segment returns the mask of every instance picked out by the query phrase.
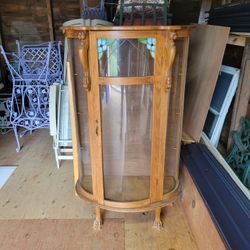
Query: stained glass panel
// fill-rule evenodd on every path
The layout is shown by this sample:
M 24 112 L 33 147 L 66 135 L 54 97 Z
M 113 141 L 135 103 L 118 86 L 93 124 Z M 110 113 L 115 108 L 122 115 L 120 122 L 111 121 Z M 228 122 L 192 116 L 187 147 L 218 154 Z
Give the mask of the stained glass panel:
M 125 39 L 109 39 L 99 38 L 97 41 L 98 50 L 99 72 L 100 77 L 131 77 L 150 76 L 154 74 L 154 61 L 156 46 L 156 38 Z

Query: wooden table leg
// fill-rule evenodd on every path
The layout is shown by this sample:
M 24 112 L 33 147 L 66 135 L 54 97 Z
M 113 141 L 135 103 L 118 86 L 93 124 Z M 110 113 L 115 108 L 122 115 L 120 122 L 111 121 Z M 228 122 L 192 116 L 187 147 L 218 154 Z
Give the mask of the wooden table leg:
M 160 230 L 164 227 L 163 226 L 160 216 L 161 218 L 161 208 L 157 208 L 155 211 L 155 219 L 153 224 L 153 228 L 159 230 Z
M 96 207 L 96 218 L 93 225 L 93 229 L 96 230 L 100 230 L 102 225 L 102 224 L 101 208 L 100 207 Z

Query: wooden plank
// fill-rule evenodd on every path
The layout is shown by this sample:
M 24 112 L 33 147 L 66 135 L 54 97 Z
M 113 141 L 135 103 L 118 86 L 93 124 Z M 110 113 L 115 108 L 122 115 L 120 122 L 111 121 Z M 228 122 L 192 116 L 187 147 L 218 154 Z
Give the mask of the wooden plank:
M 165 74 L 169 69 L 169 74 L 170 74 L 173 61 L 169 63 L 171 53 L 175 50 L 174 41 L 171 41 L 170 35 L 168 32 L 166 38 L 162 33 L 158 33 L 156 37 L 157 43 L 155 61 L 155 71 L 154 73 L 155 77 L 153 95 L 153 105 L 152 128 L 152 137 L 151 160 L 150 187 L 150 199 L 151 203 L 157 202 L 163 199 L 164 172 L 165 158 L 166 137 L 167 127 L 167 116 L 169 108 L 169 103 L 170 89 L 166 89 L 166 82 L 170 76 Z M 165 55 L 165 58 L 164 58 L 160 55 Z M 167 70 L 162 70 L 163 67 Z M 175 57 L 175 52 L 174 53 L 173 57 Z M 169 83 L 172 84 L 172 81 Z
M 83 0 L 79 0 L 79 4 L 80 16 L 82 15 L 82 10 L 83 4 Z
M 3 57 L 1 53 L 0 56 L 0 68 L 2 79 L 4 83 L 7 82 L 7 75 L 5 67 L 4 69 L 5 62 Z M 2 19 L 1 10 L 0 12 L 0 46 L 1 44 L 4 48 L 4 40 L 2 28 Z M 0 8 L 2 7 L 0 3 Z
M 230 35 L 228 39 L 228 43 L 227 41 L 228 44 L 238 46 L 245 47 L 246 42 L 246 38 L 245 36 L 235 35 L 230 33 Z
M 152 76 L 147 76 L 143 77 L 99 77 L 99 84 L 102 85 L 111 85 L 115 84 L 122 85 L 128 85 L 151 84 L 154 82 L 154 77 Z
M 96 232 L 92 228 L 93 221 L 91 219 L 83 220 L 84 219 L 56 220 L 52 219 L 48 220 L 0 220 L 0 249 L 9 249 L 13 250 L 26 249 L 34 249 L 38 250 L 49 249 L 84 249 L 116 249 L 123 250 L 125 238 L 124 229 L 124 221 L 121 219 L 109 219 L 105 220 L 105 224 L 100 232 Z M 14 230 L 16 234 L 13 234 Z
M 217 80 L 229 34 L 229 28 L 220 26 L 202 25 L 197 25 L 191 34 L 190 38 L 189 57 L 186 88 L 183 128 L 186 134 L 189 134 L 197 143 L 200 139 L 200 138 L 213 94 Z
M 184 131 L 182 131 L 182 142 L 184 145 L 187 144 L 195 143 L 194 139 L 191 139 L 193 138 Z
M 222 250 L 226 249 L 223 241 L 220 236 L 202 199 L 187 169 L 182 163 L 181 166 L 181 175 L 182 195 L 181 202 L 190 226 L 193 233 L 199 249 L 215 249 Z M 200 233 L 204 231 L 206 233 Z
M 147 215 L 146 216 L 141 213 L 134 214 L 130 214 L 126 216 L 125 225 L 125 249 L 148 250 L 168 250 L 172 249 L 187 250 L 195 250 L 199 249 L 196 244 L 193 234 L 187 222 L 185 214 L 181 205 L 178 200 L 173 207 L 167 207 L 162 209 L 162 213 L 161 218 L 164 226 L 163 230 L 159 231 L 153 229 L 152 226 L 153 217 L 153 213 L 143 213 Z
M 51 0 L 46 0 L 47 12 L 48 21 L 49 29 L 50 40 L 53 41 L 55 40 L 54 31 L 53 22 L 53 18 L 52 5 Z
M 185 87 L 186 81 L 187 65 L 189 46 L 189 38 L 185 38 L 183 39 L 182 50 L 182 59 L 180 68 L 180 72 L 181 72 L 178 76 L 180 83 L 180 88 L 178 92 L 179 96 L 179 103 L 177 104 L 176 111 L 175 116 L 176 114 L 176 128 L 177 132 L 176 137 L 176 143 L 175 148 L 176 146 L 175 155 L 175 160 L 176 164 L 174 166 L 175 170 L 175 174 L 174 175 L 177 181 L 178 178 L 179 180 L 179 171 L 181 144 L 182 135 L 183 127 L 183 118 L 184 112 L 183 114 L 184 106 Z
M 102 136 L 101 115 L 100 92 L 98 71 L 95 69 L 98 69 L 98 59 L 96 51 L 98 51 L 97 44 L 97 34 L 94 32 L 90 32 L 89 37 L 89 47 L 90 45 L 89 54 L 89 65 L 91 80 L 91 89 L 88 93 L 89 131 L 90 135 L 90 149 L 92 172 L 92 180 L 94 200 L 96 200 L 99 204 L 103 204 L 104 200 L 103 170 L 102 147 Z
M 250 33 L 248 32 L 231 32 L 231 34 L 239 36 L 250 37 Z
M 79 178 L 79 170 L 81 166 L 80 159 L 80 152 L 79 129 L 76 106 L 75 85 L 72 73 L 73 72 L 71 63 L 67 61 L 67 68 L 68 88 L 69 95 L 70 109 L 70 117 L 72 132 L 73 155 L 74 161 L 73 160 L 74 165 L 74 187 Z
M 239 130 L 240 126 L 240 118 L 246 116 L 250 94 L 250 38 L 247 38 L 242 61 L 241 66 L 241 73 L 235 98 L 232 117 L 231 122 L 230 131 L 237 130 Z M 228 143 L 227 147 L 228 151 L 231 147 L 233 143 L 231 135 L 230 135 L 228 139 Z
M 20 153 L 15 153 L 15 140 L 13 134 L 0 135 L 0 160 L 1 164 L 12 165 L 18 165 L 13 175 L 2 189 L 0 189 L 0 219 L 80 219 L 92 219 L 90 222 L 87 222 L 89 231 L 92 231 L 93 217 L 95 211 L 94 206 L 74 196 L 73 183 L 73 168 L 71 160 L 63 162 L 60 170 L 57 169 L 52 146 L 52 140 L 47 130 L 44 129 L 23 137 L 24 146 Z M 139 250 L 148 249 L 181 249 L 194 250 L 198 249 L 195 242 L 191 229 L 190 229 L 182 207 L 178 200 L 174 206 L 163 209 L 162 217 L 164 225 L 164 230 L 155 232 L 152 228 L 153 214 L 149 212 L 143 213 L 128 214 L 113 212 L 105 212 L 105 218 L 124 218 L 125 222 L 125 245 L 126 249 L 135 249 Z M 144 186 L 139 186 L 138 192 L 141 192 Z M 107 225 L 109 228 L 109 219 Z M 28 249 L 35 249 L 33 247 Z

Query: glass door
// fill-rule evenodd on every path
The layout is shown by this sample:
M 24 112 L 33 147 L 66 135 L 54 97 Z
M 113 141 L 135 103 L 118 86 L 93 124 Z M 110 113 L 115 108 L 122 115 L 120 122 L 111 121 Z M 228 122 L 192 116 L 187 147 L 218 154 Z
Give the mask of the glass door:
M 163 200 L 164 169 L 168 106 L 169 100 L 171 56 L 171 43 L 167 32 L 157 31 L 148 32 L 140 31 L 125 31 L 121 32 L 109 31 L 90 31 L 89 55 L 91 87 L 88 93 L 88 101 L 90 128 L 92 173 L 93 179 L 93 191 L 94 199 L 104 205 L 105 201 L 120 202 L 136 202 L 140 201 L 155 202 Z

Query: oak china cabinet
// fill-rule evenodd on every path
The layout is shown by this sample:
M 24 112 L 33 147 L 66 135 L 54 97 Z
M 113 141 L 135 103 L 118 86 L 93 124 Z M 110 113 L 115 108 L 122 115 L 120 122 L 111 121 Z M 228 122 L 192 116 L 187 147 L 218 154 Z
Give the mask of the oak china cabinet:
M 92 202 L 96 207 L 96 218 L 94 228 L 101 228 L 101 210 L 110 210 L 120 212 L 138 212 L 154 210 L 155 216 L 154 227 L 161 227 L 160 213 L 162 207 L 172 204 L 177 198 L 179 193 L 179 162 L 187 59 L 190 27 L 186 26 L 98 26 L 92 27 L 73 26 L 64 28 L 64 33 L 68 40 L 69 52 L 67 66 L 70 102 L 73 145 L 75 186 L 77 194 L 82 198 Z

